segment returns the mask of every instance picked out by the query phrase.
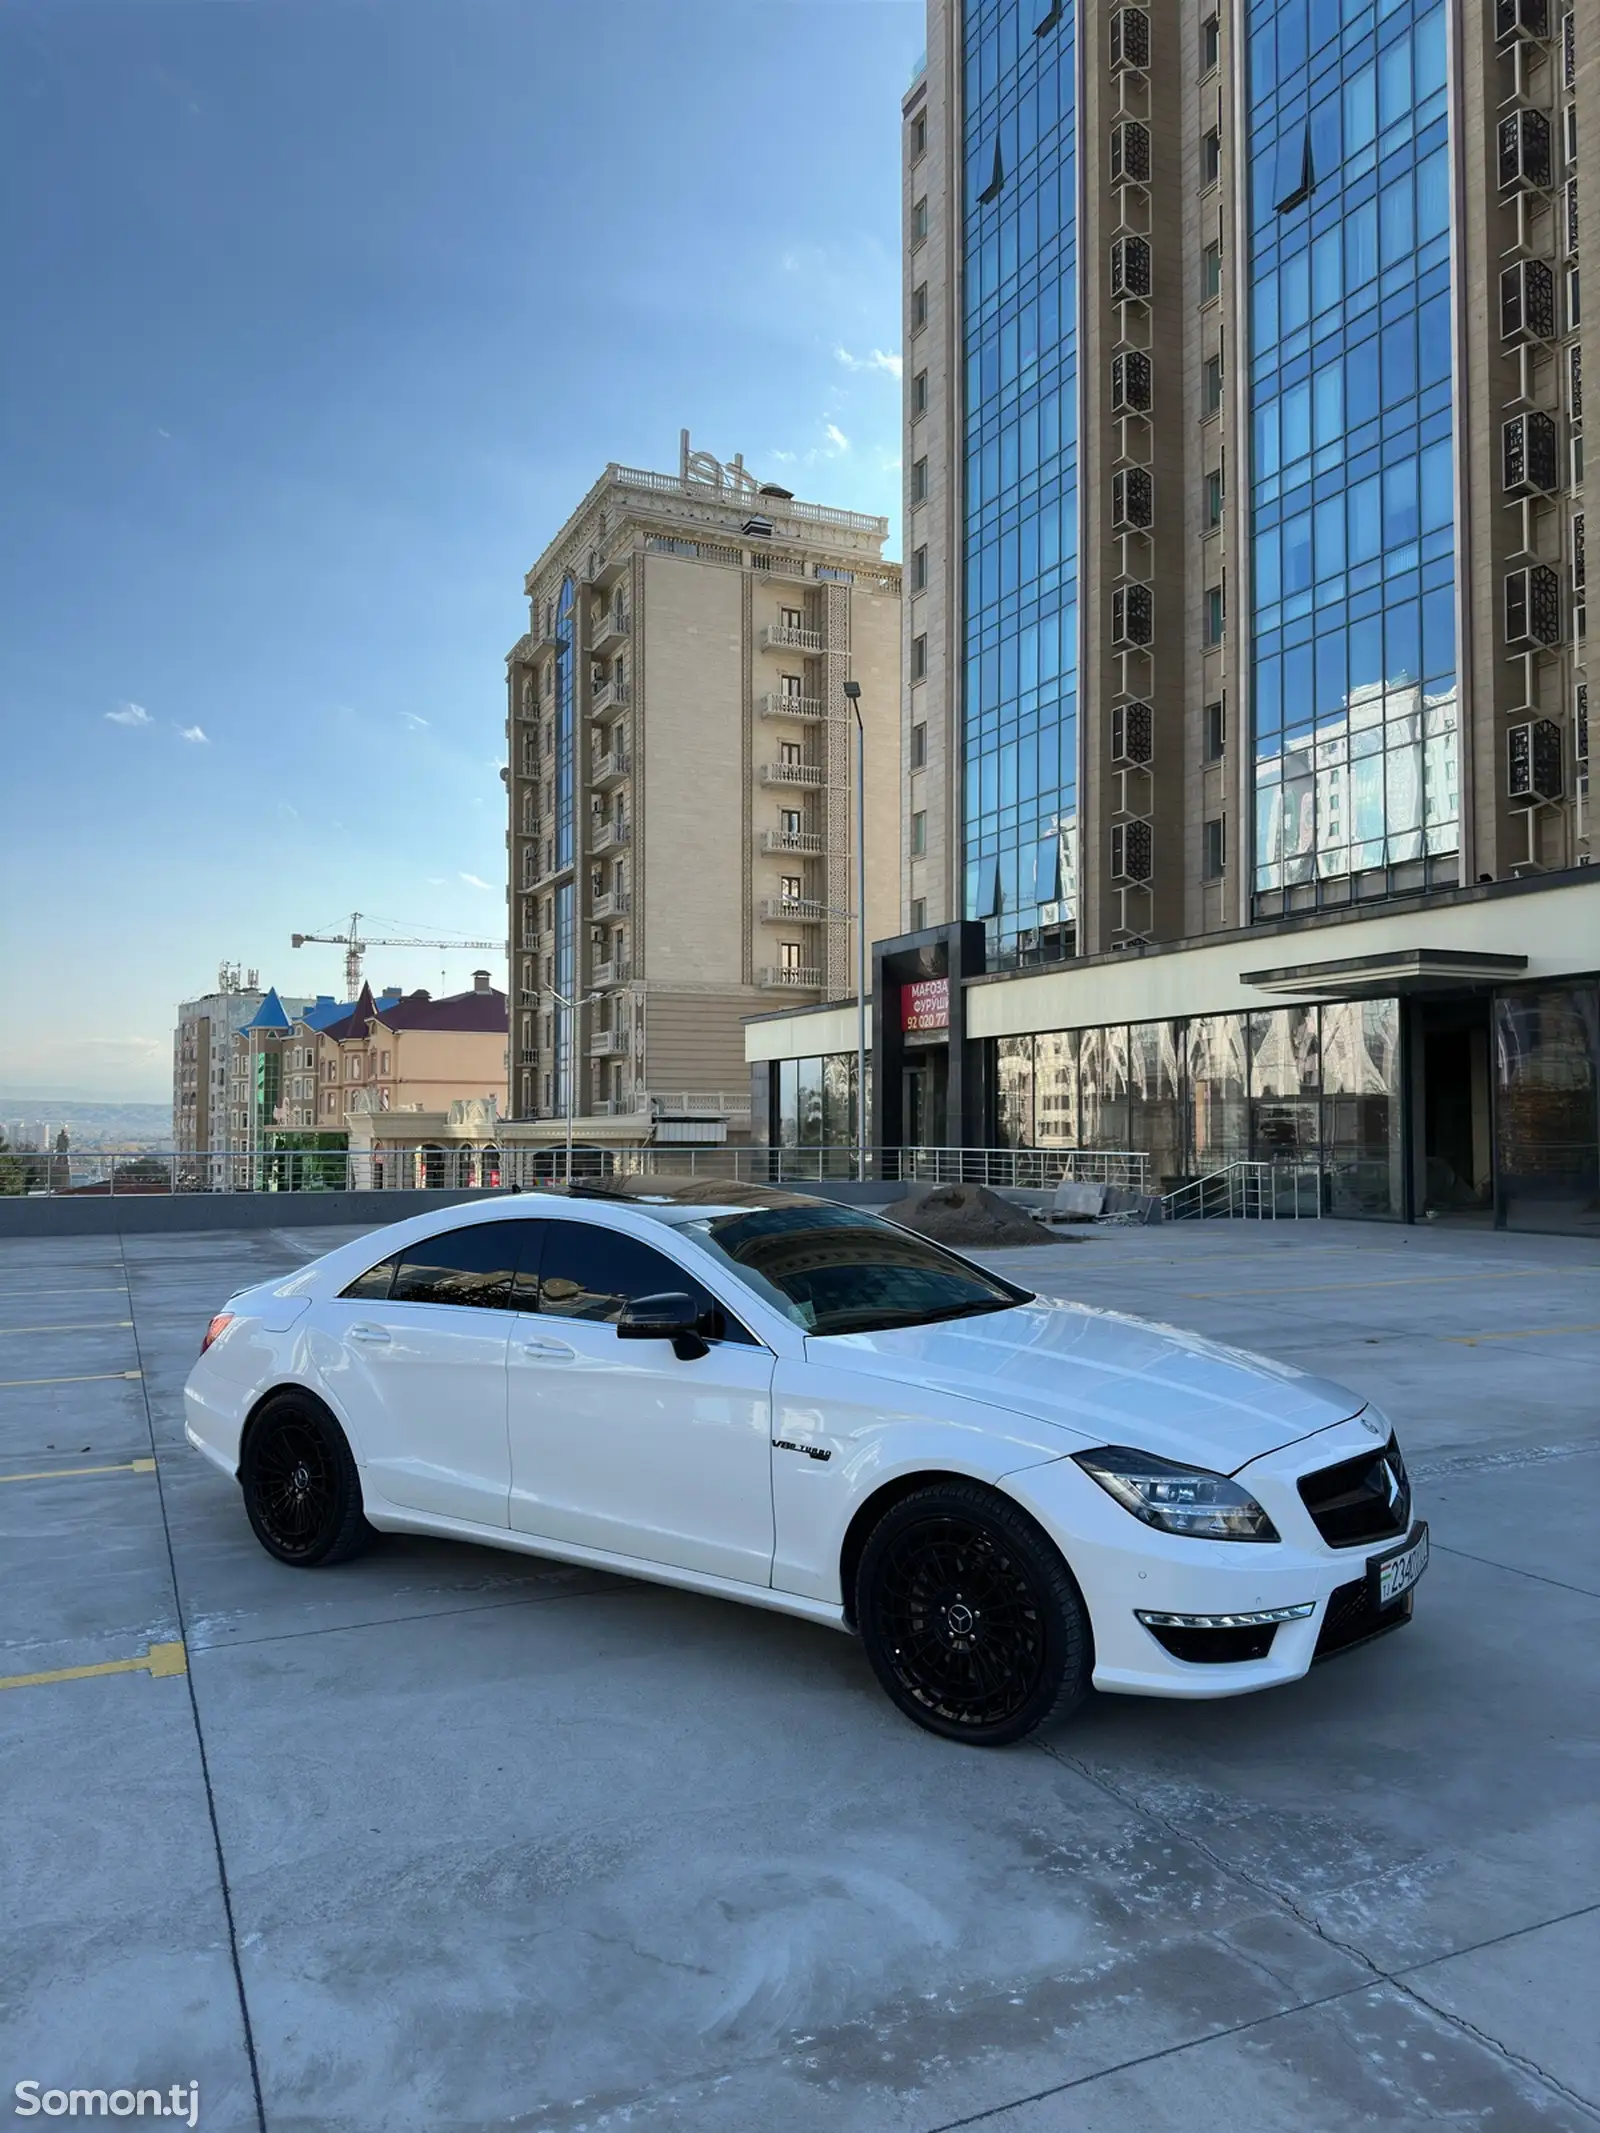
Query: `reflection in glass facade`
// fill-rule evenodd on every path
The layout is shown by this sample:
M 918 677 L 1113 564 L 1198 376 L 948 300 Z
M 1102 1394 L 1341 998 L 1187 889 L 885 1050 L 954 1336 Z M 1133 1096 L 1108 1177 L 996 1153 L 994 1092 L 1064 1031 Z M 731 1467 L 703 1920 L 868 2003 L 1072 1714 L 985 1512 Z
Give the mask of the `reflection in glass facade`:
M 1048 27 L 1035 34 L 1043 9 L 1008 0 L 968 0 L 964 29 L 964 345 L 966 382 L 964 731 L 965 915 L 987 921 L 989 968 L 1069 953 L 1076 910 L 1077 578 L 1075 3 L 1066 0 Z
M 1286 1160 L 1322 1167 L 1326 1212 L 1399 1218 L 1403 1209 L 1399 1002 L 1385 998 L 1044 1033 L 994 1041 L 994 1072 L 997 1100 L 996 1145 L 1147 1152 L 1153 1188 L 1159 1192 L 1237 1160 Z M 1031 1144 L 1017 1136 L 1030 1118 L 1036 1135 Z
M 1592 984 L 1502 995 L 1495 1002 L 1494 1038 L 1496 1061 L 1496 1160 L 1500 1193 L 1509 1224 L 1515 1227 L 1520 1216 L 1534 1226 L 1560 1211 L 1572 1225 L 1600 1235 L 1600 998 Z
M 1253 570 L 1252 659 L 1257 799 L 1256 890 L 1264 893 L 1456 853 L 1459 843 L 1451 386 L 1450 197 L 1444 0 L 1253 0 L 1248 16 L 1250 385 Z M 1428 877 L 1455 882 L 1448 859 Z
M 855 1096 L 858 1062 L 853 1052 L 781 1060 L 776 1070 L 772 1140 L 779 1148 L 816 1151 L 814 1158 L 799 1158 L 793 1167 L 785 1165 L 779 1174 L 852 1177 L 857 1126 Z

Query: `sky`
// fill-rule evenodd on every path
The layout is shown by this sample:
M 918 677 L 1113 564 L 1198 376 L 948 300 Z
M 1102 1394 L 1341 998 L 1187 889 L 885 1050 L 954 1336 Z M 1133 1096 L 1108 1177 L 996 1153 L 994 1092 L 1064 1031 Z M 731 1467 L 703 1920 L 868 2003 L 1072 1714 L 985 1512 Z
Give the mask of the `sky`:
M 291 932 L 335 932 L 353 909 L 371 933 L 505 935 L 504 654 L 527 624 L 521 577 L 609 460 L 675 471 L 681 433 L 812 500 L 887 514 L 899 553 L 899 105 L 924 38 L 921 0 L 11 0 L 0 14 L 0 555 L 0 1096 L 165 1100 L 177 1001 L 210 990 L 225 959 L 290 993 L 342 991 L 342 950 L 288 945 Z M 457 990 L 485 962 L 504 983 L 503 954 L 371 950 L 372 981 Z

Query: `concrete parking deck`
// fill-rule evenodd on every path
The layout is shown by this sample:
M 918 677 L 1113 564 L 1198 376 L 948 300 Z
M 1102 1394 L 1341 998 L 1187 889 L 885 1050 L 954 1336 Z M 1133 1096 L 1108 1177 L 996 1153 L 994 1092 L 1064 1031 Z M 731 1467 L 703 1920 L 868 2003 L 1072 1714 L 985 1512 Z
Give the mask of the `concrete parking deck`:
M 352 1231 L 0 1241 L 0 1879 L 0 2088 L 200 2088 L 199 2125 L 212 2129 L 645 2129 L 645 2133 L 1160 2133 L 1222 2123 L 1235 2133 L 1455 2126 L 1490 2133 L 1600 2125 L 1600 1693 L 1600 1251 L 1579 1242 L 1326 1224 L 1113 1231 L 995 1261 L 1040 1288 L 1187 1325 L 1333 1374 L 1384 1404 L 1401 1429 L 1436 1546 L 1413 1626 L 1269 1696 L 1187 1707 L 1104 1698 L 1034 1745 L 988 1754 L 942 1745 L 896 1716 L 852 1641 L 776 1617 L 509 1555 L 395 1538 L 328 1574 L 280 1569 L 255 1546 L 233 1487 L 184 1445 L 179 1392 L 208 1316 L 230 1289 L 303 1261 Z

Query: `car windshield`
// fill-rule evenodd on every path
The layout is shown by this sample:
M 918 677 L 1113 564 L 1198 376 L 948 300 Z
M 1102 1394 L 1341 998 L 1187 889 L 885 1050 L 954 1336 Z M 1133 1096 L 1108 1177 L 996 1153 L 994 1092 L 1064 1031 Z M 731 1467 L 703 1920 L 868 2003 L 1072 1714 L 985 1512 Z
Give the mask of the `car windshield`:
M 909 1326 L 1003 1310 L 1033 1300 L 1030 1292 L 970 1265 L 931 1241 L 855 1209 L 818 1203 L 790 1203 L 681 1217 L 654 1209 L 713 1254 L 731 1273 L 811 1335 L 840 1335 Z

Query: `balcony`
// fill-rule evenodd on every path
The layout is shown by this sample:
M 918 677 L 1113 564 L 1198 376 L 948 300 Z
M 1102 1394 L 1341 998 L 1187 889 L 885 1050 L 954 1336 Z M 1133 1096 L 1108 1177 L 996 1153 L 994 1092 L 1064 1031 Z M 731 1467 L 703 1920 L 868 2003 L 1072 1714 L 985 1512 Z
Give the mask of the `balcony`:
M 624 1029 L 603 1029 L 591 1032 L 588 1043 L 588 1054 L 593 1057 L 625 1057 L 630 1049 L 630 1033 Z
M 785 718 L 817 722 L 824 721 L 828 715 L 826 706 L 821 699 L 813 696 L 767 693 L 760 698 L 759 715 L 764 718 Z
M 830 915 L 828 906 L 816 899 L 779 897 L 761 899 L 759 906 L 759 918 L 764 923 L 823 923 Z
M 597 552 L 591 559 L 590 579 L 597 589 L 608 590 L 625 574 L 631 562 L 632 546 L 623 546 L 606 555 Z
M 591 784 L 601 788 L 606 788 L 619 782 L 631 773 L 632 765 L 631 751 L 625 746 L 621 746 L 596 757 L 591 774 Z
M 589 711 L 592 717 L 598 717 L 626 708 L 630 701 L 630 689 L 627 680 L 610 679 L 591 687 Z
M 590 851 L 598 854 L 628 846 L 631 842 L 631 822 L 607 817 L 591 821 Z
M 631 961 L 626 957 L 619 957 L 609 960 L 597 961 L 592 965 L 591 984 L 597 990 L 613 989 L 628 982 L 631 976 Z
M 764 625 L 759 636 L 762 650 L 819 654 L 825 650 L 825 637 L 823 631 L 784 624 Z
M 759 849 L 766 854 L 790 854 L 821 855 L 825 849 L 825 839 L 820 832 L 765 829 L 759 833 Z
M 819 967 L 793 966 L 770 967 L 759 969 L 757 980 L 759 987 L 764 990 L 784 991 L 797 990 L 819 990 L 823 981 Z
M 593 920 L 600 921 L 627 915 L 631 910 L 631 891 L 614 889 L 597 894 L 592 898 L 590 915 Z
M 781 761 L 760 766 L 760 781 L 763 786 L 818 790 L 826 783 L 825 769 L 818 764 Z
M 611 648 L 620 647 L 628 638 L 631 626 L 631 617 L 625 608 L 612 607 L 594 624 L 590 646 L 591 653 L 599 654 Z

